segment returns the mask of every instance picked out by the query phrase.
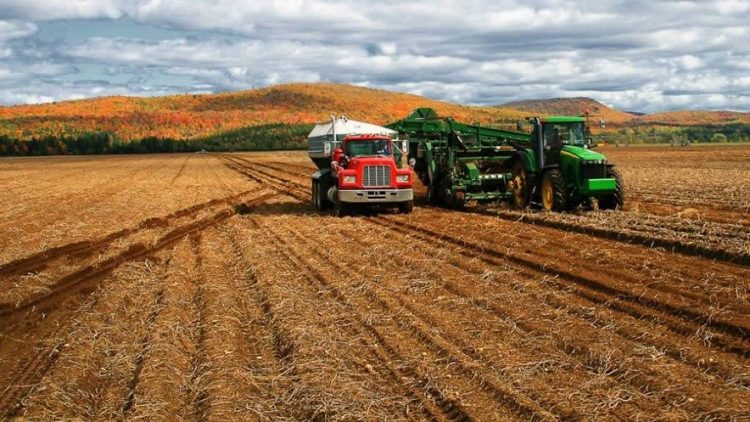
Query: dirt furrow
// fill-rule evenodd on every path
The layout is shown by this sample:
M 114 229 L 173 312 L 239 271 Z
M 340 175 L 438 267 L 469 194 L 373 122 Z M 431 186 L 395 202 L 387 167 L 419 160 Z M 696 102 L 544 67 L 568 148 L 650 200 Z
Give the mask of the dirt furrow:
M 339 321 L 334 331 L 345 330 L 347 349 L 343 352 L 348 360 L 355 360 L 353 369 L 348 362 L 349 370 L 361 374 L 356 377 L 365 377 L 365 383 L 371 391 L 358 393 L 369 397 L 374 393 L 381 393 L 380 397 L 365 398 L 375 407 L 369 407 L 359 418 L 372 419 L 371 413 L 377 414 L 383 406 L 392 406 L 396 408 L 382 415 L 390 419 L 397 413 L 402 413 L 404 417 L 418 413 L 429 420 L 466 420 L 470 419 L 465 410 L 453 400 L 447 397 L 432 377 L 419 373 L 406 362 L 402 354 L 403 345 L 395 345 L 384 337 L 381 331 L 373 327 L 372 316 L 365 316 L 357 313 L 350 303 L 342 297 L 338 291 L 330 289 L 328 281 L 289 250 L 274 234 L 267 232 L 269 238 L 273 241 L 285 262 L 291 263 L 303 280 L 308 284 L 310 290 L 320 298 L 328 298 L 333 301 L 326 305 L 336 313 L 333 318 Z M 398 394 L 404 396 L 397 398 L 386 391 L 396 387 Z M 342 407 L 358 406 L 357 400 L 353 400 Z M 381 377 L 383 382 L 369 381 L 373 376 Z M 327 370 L 328 376 L 332 376 L 331 370 Z
M 434 354 L 434 360 L 445 361 L 447 366 L 455 366 L 460 370 L 454 375 L 467 384 L 475 384 L 489 396 L 482 399 L 475 397 L 476 401 L 473 406 L 482 407 L 482 400 L 496 401 L 521 418 L 533 417 L 555 419 L 552 415 L 515 389 L 502 383 L 499 379 L 487 377 L 481 371 L 477 370 L 478 363 L 443 339 L 432 335 L 427 328 L 414 323 L 410 324 L 406 323 L 399 308 L 382 297 L 371 294 L 368 299 L 362 302 L 357 302 L 361 308 L 368 303 L 375 303 L 385 315 L 401 315 L 397 320 L 398 324 L 391 328 L 397 332 L 405 332 L 412 340 L 419 340 L 425 353 Z M 356 301 L 356 297 L 344 294 L 340 288 L 322 274 L 322 267 L 311 263 L 298 254 L 289 249 L 289 259 L 298 261 L 307 268 L 324 287 L 331 290 L 333 296 L 347 303 Z M 386 329 L 380 330 L 372 327 L 388 348 L 397 349 L 390 341 L 394 333 Z M 332 262 L 330 266 L 338 270 L 339 279 L 355 275 L 347 272 L 345 267 L 339 266 Z M 424 383 L 436 375 L 430 375 L 414 372 L 410 375 Z M 448 410 L 452 412 L 456 406 L 468 408 L 464 411 L 469 418 L 468 407 L 456 402 Z M 439 397 L 444 397 L 442 392 L 438 396 L 431 395 L 436 402 L 440 404 Z M 291 233 L 299 241 L 305 241 L 302 236 Z M 399 340 L 404 341 L 403 335 L 398 335 Z M 288 236 L 283 236 L 287 241 L 292 239 Z
M 681 334 L 691 336 L 708 328 L 717 331 L 712 341 L 716 346 L 731 352 L 746 356 L 748 352 L 748 341 L 746 327 L 686 308 L 656 299 L 661 295 L 646 295 L 644 291 L 632 292 L 623 286 L 600 279 L 596 274 L 585 271 L 580 271 L 564 265 L 547 261 L 541 262 L 533 257 L 533 253 L 510 249 L 503 251 L 488 245 L 481 245 L 445 232 L 437 232 L 431 227 L 388 219 L 374 220 L 405 233 L 419 233 L 444 242 L 448 242 L 468 249 L 475 253 L 505 260 L 532 270 L 555 275 L 554 283 L 566 289 L 571 288 L 593 299 L 600 297 L 599 301 L 613 308 L 625 311 L 641 318 L 661 320 L 667 327 Z
M 9 276 L 41 270 L 58 258 L 75 256 L 76 258 L 88 256 L 98 249 L 105 247 L 116 240 L 123 238 L 143 230 L 167 227 L 174 220 L 186 217 L 191 217 L 208 208 L 227 204 L 234 205 L 243 197 L 257 192 L 256 188 L 237 194 L 191 206 L 162 217 L 152 217 L 144 220 L 134 227 L 115 232 L 98 239 L 76 242 L 51 248 L 29 256 L 0 265 L 0 276 Z
M 450 282 L 439 274 L 451 274 L 442 267 L 440 273 L 431 273 L 429 268 L 417 270 L 419 262 L 403 262 L 409 255 L 398 253 L 398 242 L 386 245 L 379 239 L 370 243 L 365 242 L 366 232 L 349 236 L 344 234 L 351 242 L 347 242 L 347 253 L 325 254 L 341 274 L 351 273 L 350 267 L 356 268 L 353 262 L 349 266 L 337 264 L 336 260 L 350 256 L 366 256 L 369 252 L 382 257 L 381 268 L 403 268 L 403 275 L 394 278 L 387 272 L 371 270 L 381 280 L 361 289 L 368 298 L 390 309 L 407 309 L 414 322 L 402 317 L 400 321 L 416 335 L 441 345 L 442 350 L 453 350 L 453 356 L 461 356 L 470 363 L 465 366 L 472 368 L 482 368 L 476 376 L 478 380 L 504 366 L 505 379 L 513 379 L 513 387 L 543 403 L 545 408 L 559 412 L 557 417 L 581 417 L 568 401 L 559 399 L 571 394 L 580 395 L 583 402 L 603 403 L 602 391 L 620 391 L 629 397 L 629 401 L 610 408 L 609 413 L 623 415 L 654 408 L 653 399 L 646 399 L 639 390 L 643 385 L 628 388 L 629 382 L 615 379 L 611 370 L 611 352 L 590 350 L 586 341 L 578 341 L 568 336 L 555 337 L 555 332 L 535 321 L 524 321 L 530 311 L 539 307 L 534 303 L 519 308 L 496 306 L 486 296 L 497 294 L 481 278 L 489 269 L 480 274 L 466 273 L 450 277 Z M 545 383 L 538 372 L 528 379 L 514 379 L 512 367 L 507 362 L 542 362 L 544 375 L 554 377 L 555 382 Z M 480 320 L 495 328 L 480 327 L 482 343 L 476 344 L 476 336 L 467 337 L 452 328 L 465 318 L 467 322 L 462 327 L 466 329 Z M 468 276 L 484 287 L 484 296 L 478 298 L 466 292 L 472 287 L 457 287 L 458 283 L 465 284 Z M 422 280 L 432 286 L 419 289 L 418 295 L 409 294 L 409 287 L 404 286 L 403 276 L 413 281 Z M 486 344 L 504 344 L 503 352 L 497 357 Z M 446 337 L 433 338 L 438 331 L 451 334 Z M 597 387 L 588 392 L 583 386 L 595 383 Z M 538 315 L 547 315 L 553 310 L 541 310 Z M 512 290 L 502 295 L 507 297 L 515 294 Z M 542 345 L 550 339 L 552 348 Z M 440 268 L 439 264 L 432 261 L 432 268 Z M 519 328 L 526 333 L 519 339 Z M 605 381 L 610 375 L 615 383 Z M 639 403 L 643 410 L 632 407 Z M 447 300 L 452 296 L 458 296 L 457 300 Z M 502 333 L 497 338 L 493 338 L 498 331 Z M 386 282 L 392 280 L 386 289 Z M 498 319 L 488 314 L 498 315 Z
M 138 244 L 131 245 L 125 252 L 94 265 L 88 266 L 76 272 L 63 277 L 47 291 L 36 295 L 18 304 L 0 304 L 0 320 L 7 323 L 27 312 L 39 312 L 50 308 L 65 296 L 96 285 L 114 269 L 124 262 L 148 256 L 175 243 L 184 237 L 203 230 L 224 221 L 238 212 L 238 208 L 228 208 L 202 220 L 196 221 L 174 229 L 150 245 Z M 242 203 L 244 207 L 251 207 L 268 199 L 274 195 L 266 193 Z
M 110 282 L 102 286 L 99 300 L 92 306 L 83 307 L 71 326 L 66 327 L 62 340 L 66 341 L 65 346 L 55 364 L 40 380 L 23 403 L 23 408 L 19 415 L 32 419 L 64 419 L 78 417 L 94 419 L 109 419 L 122 417 L 124 407 L 143 346 L 142 340 L 149 329 L 148 312 L 141 312 L 141 306 L 151 310 L 156 304 L 161 283 L 171 255 L 163 252 L 160 260 L 165 264 L 157 265 L 148 260 L 141 263 L 130 263 L 114 272 L 113 278 L 123 283 Z M 140 306 L 133 306 L 137 302 Z
M 681 400 L 681 393 L 697 397 L 693 405 L 699 409 L 707 404 L 701 402 L 712 395 L 709 391 L 725 391 L 728 410 L 743 396 L 734 389 L 741 389 L 750 379 L 745 371 L 745 361 L 714 352 L 700 353 L 691 366 L 681 365 L 682 361 L 671 363 L 664 359 L 662 346 L 649 348 L 643 345 L 644 333 L 653 329 L 637 327 L 625 342 L 620 339 L 618 327 L 628 322 L 607 314 L 606 309 L 595 311 L 586 303 L 580 305 L 590 317 L 584 318 L 568 310 L 577 303 L 569 294 L 562 294 L 545 286 L 545 276 L 539 275 L 540 282 L 500 264 L 485 266 L 460 256 L 457 251 L 412 237 L 409 243 L 423 258 L 415 259 L 414 254 L 399 253 L 399 241 L 403 242 L 404 236 L 394 236 L 391 242 L 384 242 L 381 236 L 375 241 L 364 232 L 344 233 L 349 240 L 347 253 L 355 256 L 369 252 L 382 258 L 381 265 L 387 268 L 403 268 L 419 294 L 406 295 L 411 287 L 404 287 L 405 294 L 395 298 L 409 307 L 412 297 L 425 308 L 416 312 L 426 316 L 428 324 L 435 327 L 452 320 L 454 324 L 466 315 L 467 321 L 462 327 L 467 330 L 474 322 L 482 320 L 482 312 L 469 318 L 478 308 L 496 314 L 502 327 L 504 321 L 512 321 L 511 333 L 523 332 L 531 344 L 522 349 L 533 355 L 537 353 L 551 361 L 547 369 L 554 369 L 565 361 L 565 368 L 571 369 L 571 362 L 579 361 L 572 367 L 584 368 L 596 376 L 604 374 L 625 386 L 634 386 L 635 391 L 615 385 L 610 391 L 621 391 L 629 396 L 631 405 L 638 403 L 653 412 L 658 400 L 665 400 L 664 409 Z M 695 355 L 692 349 L 700 349 L 700 345 L 684 343 L 676 347 L 670 344 L 675 354 Z M 480 326 L 476 330 L 487 343 L 494 343 L 487 327 Z M 436 312 L 434 304 L 444 304 L 459 309 L 454 317 L 443 306 Z M 654 396 L 655 391 L 670 391 L 672 385 L 682 384 L 678 392 Z M 537 344 L 546 343 L 564 354 L 563 358 Z M 562 377 L 573 382 L 573 391 L 591 381 L 575 384 L 575 376 Z M 511 334 L 500 341 L 509 345 L 517 344 Z M 705 375 L 706 370 L 721 374 L 719 380 Z M 502 277 L 494 276 L 493 271 L 499 266 L 504 269 Z M 607 385 L 598 376 L 597 390 Z M 521 385 L 533 385 L 539 374 Z M 392 289 L 398 289 L 402 281 L 394 281 Z M 354 244 L 363 244 L 363 250 L 358 252 Z M 481 345 L 466 349 L 469 355 Z M 511 359 L 507 352 L 503 355 L 513 362 L 524 358 Z M 423 280 L 425 287 L 415 284 Z M 557 381 L 556 388 L 565 383 Z M 389 264 L 386 259 L 396 261 Z

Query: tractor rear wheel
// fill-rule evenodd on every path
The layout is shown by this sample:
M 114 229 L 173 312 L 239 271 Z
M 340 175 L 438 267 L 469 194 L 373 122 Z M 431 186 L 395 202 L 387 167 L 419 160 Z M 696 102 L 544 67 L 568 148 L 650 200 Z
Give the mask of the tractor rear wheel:
M 552 169 L 545 172 L 542 180 L 541 193 L 542 204 L 545 210 L 549 211 L 560 212 L 566 210 L 566 190 L 564 178 L 558 169 Z
M 513 185 L 512 189 L 513 197 L 513 204 L 515 208 L 522 209 L 528 206 L 530 197 L 530 191 L 528 183 L 527 173 L 522 160 L 517 160 L 514 164 L 512 170 L 512 179 Z
M 614 168 L 607 168 L 607 177 L 616 179 L 616 188 L 614 193 L 603 196 L 599 198 L 599 209 L 604 210 L 608 210 L 623 209 L 625 204 L 624 185 L 619 171 Z

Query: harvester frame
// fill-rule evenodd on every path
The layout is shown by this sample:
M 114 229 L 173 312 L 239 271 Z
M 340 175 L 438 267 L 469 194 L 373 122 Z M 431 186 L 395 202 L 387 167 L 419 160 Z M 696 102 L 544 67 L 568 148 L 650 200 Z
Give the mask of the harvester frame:
M 624 186 L 619 174 L 603 155 L 591 150 L 586 122 L 583 117 L 561 116 L 529 119 L 532 129 L 531 133 L 506 130 L 458 122 L 451 118 L 441 118 L 430 108 L 419 108 L 408 117 L 387 126 L 409 140 L 409 159 L 420 179 L 428 188 L 428 199 L 430 203 L 461 209 L 470 201 L 485 202 L 508 200 L 519 209 L 536 203 L 551 211 L 566 211 L 595 197 L 601 209 L 612 209 L 624 206 Z M 561 133 L 568 130 L 572 131 L 566 136 L 573 137 L 573 131 L 577 132 L 576 143 L 565 142 Z M 551 128 L 555 128 L 559 143 L 553 144 L 545 138 L 551 138 Z

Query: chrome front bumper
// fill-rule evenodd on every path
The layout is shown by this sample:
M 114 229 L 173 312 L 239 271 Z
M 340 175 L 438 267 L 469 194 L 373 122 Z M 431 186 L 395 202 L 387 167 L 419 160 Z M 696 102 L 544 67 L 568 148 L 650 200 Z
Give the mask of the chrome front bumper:
M 340 202 L 347 203 L 395 203 L 413 200 L 413 189 L 369 189 L 367 190 L 338 190 L 338 198 Z

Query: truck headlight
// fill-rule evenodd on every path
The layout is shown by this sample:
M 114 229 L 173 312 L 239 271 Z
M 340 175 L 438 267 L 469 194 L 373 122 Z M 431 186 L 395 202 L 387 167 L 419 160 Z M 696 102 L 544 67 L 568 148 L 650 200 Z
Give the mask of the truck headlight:
M 343 182 L 346 183 L 355 183 L 356 181 L 356 176 L 352 175 L 345 175 L 343 178 Z
M 397 182 L 400 183 L 408 183 L 409 181 L 409 176 L 408 174 L 406 175 L 397 175 Z

